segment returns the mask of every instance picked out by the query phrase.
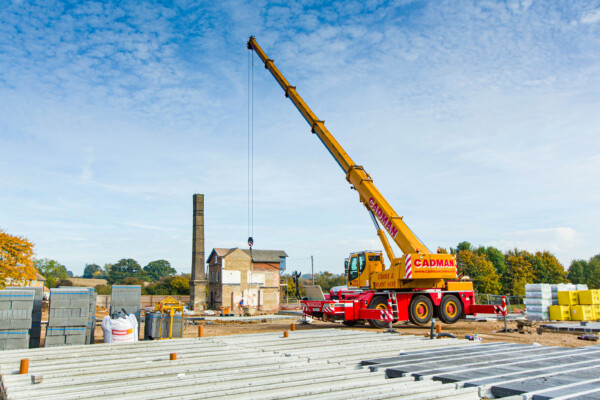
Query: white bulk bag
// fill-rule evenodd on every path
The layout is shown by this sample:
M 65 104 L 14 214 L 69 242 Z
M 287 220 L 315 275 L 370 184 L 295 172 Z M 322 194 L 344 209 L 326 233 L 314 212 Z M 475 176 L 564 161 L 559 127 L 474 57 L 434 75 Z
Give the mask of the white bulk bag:
M 120 317 L 116 319 L 111 319 L 110 316 L 105 316 L 102 321 L 101 326 L 104 336 L 104 343 L 113 343 L 134 342 L 138 341 L 138 326 L 136 316 L 131 314 L 125 317 Z

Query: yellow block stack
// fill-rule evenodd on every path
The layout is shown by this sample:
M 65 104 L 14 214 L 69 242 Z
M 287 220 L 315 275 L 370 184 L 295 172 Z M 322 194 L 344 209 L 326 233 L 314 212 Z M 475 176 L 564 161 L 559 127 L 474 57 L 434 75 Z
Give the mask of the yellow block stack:
M 558 293 L 557 291 L 558 304 L 561 305 L 569 306 L 578 305 L 579 303 L 578 295 L 578 291 L 559 291 Z
M 557 292 L 557 296 L 559 305 L 551 306 L 549 310 L 551 319 L 554 320 L 567 321 L 565 320 L 581 321 L 600 320 L 600 290 L 582 290 L 578 291 L 561 291 Z
M 570 321 L 571 319 L 570 306 L 566 305 L 554 305 L 549 307 L 549 312 L 550 318 L 551 320 L 562 321 Z

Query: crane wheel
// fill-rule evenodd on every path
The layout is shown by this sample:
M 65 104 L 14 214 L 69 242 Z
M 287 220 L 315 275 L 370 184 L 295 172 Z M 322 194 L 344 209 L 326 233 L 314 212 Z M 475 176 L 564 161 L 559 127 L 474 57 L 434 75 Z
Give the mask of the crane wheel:
M 442 299 L 438 309 L 438 315 L 442 322 L 447 324 L 451 324 L 456 323 L 460 319 L 462 312 L 462 306 L 460 300 L 456 296 L 452 295 L 445 295 Z
M 386 310 L 388 309 L 387 299 L 383 297 L 374 297 L 368 307 L 369 309 L 373 309 Z M 370 319 L 366 321 L 373 327 L 376 328 L 384 328 L 390 324 L 383 321 Z
M 428 324 L 431 320 L 433 316 L 433 305 L 431 301 L 427 296 L 422 295 L 418 295 L 412 298 L 409 308 L 409 319 L 413 324 L 418 325 L 424 325 Z

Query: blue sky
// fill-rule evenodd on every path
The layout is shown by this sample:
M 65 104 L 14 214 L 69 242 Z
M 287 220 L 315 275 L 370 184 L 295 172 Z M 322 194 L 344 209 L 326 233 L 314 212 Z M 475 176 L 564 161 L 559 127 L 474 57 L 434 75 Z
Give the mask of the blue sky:
M 588 258 L 600 252 L 600 1 L 389 1 L 297 2 L 237 1 L 157 3 L 151 2 L 45 2 L 0 0 L 0 228 L 35 241 L 37 256 L 56 259 L 78 274 L 86 263 L 106 264 L 127 256 L 145 264 L 160 257 L 168 260 L 182 273 L 191 270 L 192 193 L 206 194 L 206 254 L 214 247 L 247 246 L 247 37 L 252 34 L 357 163 L 362 164 L 397 212 L 430 248 L 454 246 L 462 240 L 507 249 L 552 250 L 567 267 L 573 258 Z M 289 255 L 288 269 L 310 270 L 309 255 L 315 255 L 315 269 L 343 272 L 343 260 L 350 251 L 381 248 L 368 215 L 336 165 L 268 72 L 257 64 L 254 73 L 255 187 L 254 236 L 256 248 L 285 249 Z

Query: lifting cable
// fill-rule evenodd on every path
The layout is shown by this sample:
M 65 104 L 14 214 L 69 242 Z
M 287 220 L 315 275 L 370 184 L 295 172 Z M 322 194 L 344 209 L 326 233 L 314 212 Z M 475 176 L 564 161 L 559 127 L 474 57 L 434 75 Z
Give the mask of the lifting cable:
M 254 106 L 253 102 L 254 76 L 254 52 L 251 48 L 248 57 L 248 161 L 248 239 L 248 244 L 251 250 L 252 249 L 253 243 L 253 184 L 254 170 L 253 172 L 254 158 L 253 149 L 254 141 L 253 110 Z

